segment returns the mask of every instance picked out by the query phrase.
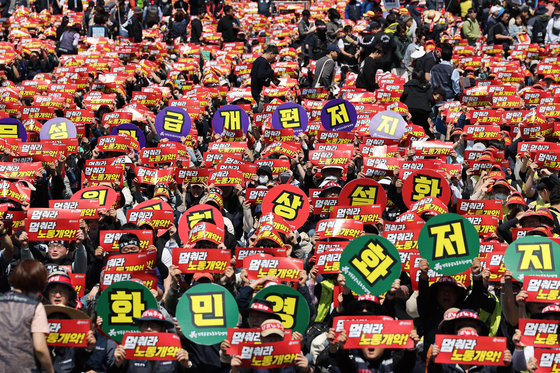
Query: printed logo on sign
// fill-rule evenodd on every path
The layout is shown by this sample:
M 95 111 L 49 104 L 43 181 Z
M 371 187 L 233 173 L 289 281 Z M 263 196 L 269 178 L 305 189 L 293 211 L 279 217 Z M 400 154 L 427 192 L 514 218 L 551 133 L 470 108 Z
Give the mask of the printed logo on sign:
M 139 318 L 147 308 L 147 301 L 144 299 L 142 291 L 133 291 L 125 289 L 122 290 L 112 289 L 109 294 L 109 299 L 110 311 L 109 315 L 111 324 L 130 325 L 130 326 L 134 325 L 133 317 Z
M 134 139 L 138 141 L 139 140 L 137 131 L 136 130 L 128 129 L 119 129 L 118 132 L 119 134 L 122 133 L 126 134 L 130 136 Z
M 463 221 L 448 222 L 438 225 L 431 226 L 428 231 L 429 237 L 433 238 L 435 237 L 434 247 L 435 247 L 433 254 L 432 260 L 440 260 L 446 258 L 468 256 L 466 238 L 464 234 L 464 228 Z
M 48 134 L 50 139 L 64 139 L 68 138 L 68 131 L 66 122 L 63 121 L 58 123 L 53 123 L 49 129 L 49 130 Z
M 555 267 L 552 254 L 552 245 L 549 243 L 537 243 L 533 244 L 517 244 L 515 247 L 517 253 L 523 253 L 518 265 L 518 271 L 538 270 L 539 271 L 554 271 Z
M 397 261 L 390 255 L 384 247 L 372 240 L 370 240 L 359 253 L 354 256 L 351 260 L 350 263 L 362 276 L 365 281 L 371 286 L 380 280 L 387 278 L 391 273 L 390 267 Z
M 382 114 L 381 118 L 381 122 L 378 126 L 376 130 L 377 132 L 381 132 L 391 136 L 394 136 L 398 127 L 399 122 L 398 118 L 394 118 L 389 116 L 383 115 Z
M 351 192 L 349 197 L 351 201 L 350 206 L 366 205 L 370 205 L 374 204 L 377 199 L 377 186 L 366 186 L 358 185 Z
M 279 118 L 282 128 L 296 128 L 300 126 L 300 114 L 298 108 L 294 107 L 295 108 L 278 109 Z
M 232 110 L 228 111 L 221 111 L 219 115 L 223 118 L 224 122 L 223 128 L 232 131 L 242 130 L 241 123 L 241 118 L 240 111 L 236 110 Z
M 290 296 L 283 294 L 281 296 L 277 294 L 269 294 L 265 299 L 274 303 L 273 308 L 273 313 L 280 315 L 283 325 L 285 329 L 292 329 L 296 322 L 295 315 L 296 311 L 298 307 L 299 298 Z
M 302 207 L 303 203 L 301 196 L 287 191 L 283 191 L 275 200 L 272 201 L 273 206 L 273 212 L 278 215 L 289 221 L 292 221 L 296 219 L 298 210 Z
M 200 210 L 191 212 L 186 218 L 188 223 L 189 228 L 192 229 L 194 225 L 195 225 L 200 221 L 204 219 L 213 219 L 213 211 L 210 209 L 206 210 Z
M 328 108 L 325 111 L 329 114 L 331 122 L 331 128 L 334 128 L 340 126 L 346 125 L 350 123 L 350 119 L 348 111 L 344 103 L 340 103 L 336 105 Z
M 226 327 L 227 325 L 224 307 L 225 301 L 223 293 L 207 293 L 203 294 L 184 294 L 189 297 L 190 311 L 191 312 L 192 324 L 198 328 L 205 328 Z
M 417 201 L 427 196 L 439 198 L 443 194 L 443 190 L 441 187 L 440 182 L 441 180 L 437 178 L 432 178 L 428 176 L 424 175 L 415 175 L 413 178 L 413 187 L 414 193 L 412 196 L 412 201 Z
M 166 131 L 176 133 L 181 133 L 182 131 L 183 125 L 185 122 L 184 114 L 179 112 L 167 111 L 163 119 L 163 129 Z

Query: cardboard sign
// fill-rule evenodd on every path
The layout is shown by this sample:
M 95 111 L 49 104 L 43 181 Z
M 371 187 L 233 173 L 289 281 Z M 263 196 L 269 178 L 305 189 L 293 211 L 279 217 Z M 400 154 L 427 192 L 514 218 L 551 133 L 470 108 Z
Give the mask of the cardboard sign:
M 344 330 L 346 331 L 348 338 L 344 346 L 345 349 L 358 348 L 370 348 L 375 347 L 403 349 L 414 348 L 414 341 L 410 339 L 410 334 L 414 328 L 412 320 L 362 320 L 358 321 L 348 320 L 344 320 Z
M 258 255 L 249 256 L 244 259 L 244 268 L 246 268 L 248 273 L 248 279 L 253 280 L 268 276 L 275 276 L 282 281 L 298 281 L 300 271 L 303 270 L 303 260 L 299 259 L 282 257 L 274 257 L 270 255 L 262 254 L 256 254 Z
M 103 323 L 101 329 L 104 333 L 116 342 L 121 344 L 125 333 L 130 332 L 138 333 L 141 329 L 133 322 L 133 317 L 140 318 L 143 312 L 149 309 L 157 309 L 158 305 L 156 300 L 148 288 L 141 284 L 131 281 L 121 281 L 113 284 L 103 291 L 99 297 L 96 309 L 98 316 L 103 317 Z
M 25 180 L 31 182 L 35 180 L 35 172 L 39 170 L 42 166 L 41 162 L 24 163 L 0 162 L 0 178 Z
M 400 139 L 404 133 L 407 125 L 401 115 L 393 111 L 386 110 L 378 113 L 373 116 L 369 124 L 369 133 L 371 137 L 394 139 Z
M 172 163 L 172 164 L 176 161 L 178 153 L 176 149 L 169 147 L 164 147 L 160 148 L 147 148 L 140 150 L 139 157 L 142 163 L 143 164 L 147 164 L 151 166 L 156 165 L 162 163 Z
M 466 140 L 480 140 L 482 139 L 487 140 L 496 139 L 500 139 L 500 130 L 501 130 L 499 125 L 467 125 L 463 130 L 463 135 Z
M 175 248 L 173 251 L 173 265 L 178 266 L 182 273 L 223 273 L 230 264 L 231 256 L 230 250 L 219 250 L 197 249 L 183 249 Z
M 100 291 L 104 291 L 108 287 L 115 283 L 125 281 L 137 280 L 141 280 L 148 289 L 157 290 L 157 274 L 156 270 L 134 270 L 120 271 L 115 268 L 110 269 L 102 271 L 101 279 L 100 284 Z
M 481 238 L 485 238 L 489 237 L 493 234 L 497 233 L 499 223 L 499 219 L 497 217 L 488 215 L 465 215 L 465 217 L 475 228 Z
M 287 102 L 277 107 L 272 116 L 272 128 L 280 130 L 281 129 L 292 129 L 296 136 L 305 131 L 308 124 L 308 115 L 305 109 L 297 103 Z
M 479 245 L 478 234 L 474 226 L 465 218 L 457 214 L 450 213 L 433 217 L 421 229 L 418 246 L 421 257 L 427 259 L 433 269 L 438 272 L 445 275 L 456 275 L 470 268 L 472 261 L 479 253 Z
M 298 340 L 286 340 L 279 342 L 253 344 L 255 343 L 250 343 L 239 345 L 238 354 L 241 360 L 241 366 L 245 368 L 264 369 L 269 369 L 278 368 L 295 365 L 297 357 L 301 352 L 301 347 Z
M 309 150 L 309 160 L 312 164 L 320 169 L 331 166 L 331 167 L 336 166 L 346 169 L 350 158 L 352 157 L 352 151 L 323 151 Z
M 319 130 L 317 136 L 317 141 L 321 144 L 352 144 L 355 138 L 355 134 L 351 132 L 337 131 L 327 131 Z M 320 146 L 316 146 L 315 150 L 321 150 L 330 151 L 326 148 L 321 148 Z
M 257 205 L 262 204 L 263 201 L 265 197 L 269 190 L 268 188 L 264 187 L 260 188 L 247 188 L 246 190 L 246 194 L 245 198 L 248 203 L 254 206 Z
M 529 236 L 520 238 L 510 244 L 507 249 L 504 258 L 504 265 L 511 270 L 514 278 L 519 281 L 523 281 L 525 276 L 534 276 L 557 277 L 558 271 L 557 263 L 560 263 L 560 245 L 547 237 L 533 236 Z
M 226 105 L 220 107 L 220 109 L 214 114 L 212 122 L 212 129 L 217 134 L 223 134 L 224 130 L 231 132 L 242 130 L 242 133 L 246 133 L 249 127 L 250 122 L 247 113 L 243 109 L 236 105 Z
M 234 328 L 232 329 L 228 329 L 226 341 L 227 339 L 230 343 L 230 347 L 225 352 L 229 355 L 238 355 L 240 346 L 246 343 L 254 343 L 256 344 L 261 342 L 261 328 L 248 329 Z M 284 330 L 285 335 L 284 340 L 292 340 L 292 334 L 291 330 Z
M 560 321 L 548 320 L 524 319 L 519 319 L 519 329 L 522 334 L 520 342 L 520 346 L 532 346 L 542 348 L 559 348 L 558 337 L 558 326 Z
M 48 121 L 42 126 L 40 134 L 41 139 L 61 139 L 76 138 L 77 134 L 76 126 L 69 119 L 63 118 L 53 118 Z
M 119 241 L 121 236 L 126 233 L 132 233 L 138 236 L 140 243 L 140 247 L 143 252 L 152 244 L 153 240 L 153 234 L 151 230 L 121 230 L 117 231 L 99 231 L 99 244 L 103 249 L 104 252 L 119 252 Z
M 440 346 L 440 352 L 435 359 L 435 363 L 448 364 L 483 365 L 489 365 L 504 366 L 504 352 L 507 348 L 506 338 L 500 337 L 468 336 L 445 335 L 439 334 L 436 337 L 436 345 Z
M 212 170 L 206 169 L 183 169 L 177 168 L 175 172 L 176 180 L 178 184 L 184 183 L 187 184 L 203 184 L 208 182 L 209 175 Z
M 222 286 L 214 284 L 198 284 L 187 290 L 180 299 L 177 308 L 177 321 L 182 330 L 189 331 L 185 335 L 190 341 L 203 345 L 210 345 L 218 343 L 226 339 L 228 329 L 235 327 L 237 325 L 239 314 L 237 303 L 231 293 Z
M 274 188 L 268 192 L 263 200 L 262 207 L 262 214 L 274 213 L 285 219 L 292 229 L 295 230 L 301 227 L 308 220 L 310 207 L 307 195 L 299 188 L 295 186 L 285 184 Z
M 355 127 L 357 120 L 357 113 L 352 103 L 343 99 L 334 99 L 325 104 L 321 112 L 321 123 L 325 130 L 330 131 L 350 131 Z
M 168 184 L 172 180 L 175 175 L 174 167 L 168 167 L 161 169 L 154 169 L 146 167 L 137 167 L 135 171 L 136 173 L 136 178 L 138 179 L 138 183 L 142 184 L 155 185 L 161 183 Z
M 400 256 L 393 244 L 383 237 L 375 235 L 363 235 L 350 242 L 346 247 L 342 255 L 340 262 L 341 269 L 346 278 L 346 285 L 352 290 L 358 294 L 370 294 L 378 296 L 384 293 L 390 289 L 394 280 L 400 277 L 401 269 L 401 265 Z
M 67 241 L 71 241 L 75 239 L 77 232 L 80 228 L 79 223 L 81 212 L 80 210 L 67 210 L 45 209 L 29 209 L 24 224 L 29 237 L 29 241 L 60 240 Z
M 464 216 L 467 215 L 487 215 L 494 216 L 501 220 L 503 219 L 503 212 L 502 205 L 501 201 L 497 200 L 473 200 L 457 199 L 457 213 Z
M 167 107 L 160 111 L 156 117 L 155 124 L 156 131 L 160 138 L 166 138 L 170 141 L 181 141 L 181 138 L 188 136 L 191 131 L 192 122 L 188 113 L 183 109 L 179 107 Z
M 264 299 L 273 302 L 273 312 L 281 317 L 283 325 L 285 329 L 290 329 L 294 332 L 304 333 L 308 326 L 310 315 L 308 304 L 302 295 L 297 290 L 286 285 L 275 285 L 264 288 L 256 294 L 251 303 L 256 299 Z
M 426 197 L 432 197 L 440 199 L 440 201 L 447 205 L 449 203 L 451 196 L 450 188 L 445 176 L 437 172 L 429 170 L 421 170 L 413 173 L 407 177 L 403 184 L 402 195 L 404 203 L 410 208 L 413 204 Z
M 325 252 L 316 255 L 317 257 L 316 263 L 318 270 L 318 274 L 337 274 L 340 270 L 340 259 L 344 248 L 338 247 L 330 249 Z
M 78 200 L 74 201 L 62 200 L 49 200 L 49 208 L 54 209 L 81 209 L 81 217 L 85 219 L 99 218 L 98 210 L 99 206 L 98 200 Z
M 525 276 L 523 282 L 523 290 L 527 291 L 527 301 L 532 302 L 542 302 L 557 303 L 560 299 L 560 277 L 549 277 L 529 276 Z
M 123 254 L 115 254 L 110 256 L 106 263 L 106 270 L 113 269 L 116 271 L 142 271 L 155 268 L 157 252 L 156 250 L 152 250 L 146 252 Z
M 90 330 L 90 320 L 86 319 L 79 320 L 77 319 L 49 319 L 49 334 L 47 334 L 46 339 L 47 345 L 51 346 L 74 347 L 87 347 L 87 334 Z
M 286 257 L 287 251 L 286 253 L 286 248 L 258 248 L 254 247 L 252 248 L 236 247 L 235 255 L 236 261 L 235 268 L 243 268 L 243 260 L 247 257 L 259 254 L 267 254 L 271 255 L 275 257 Z
M 84 175 L 87 180 L 92 184 L 97 184 L 103 182 L 119 183 L 121 182 L 124 171 L 123 167 L 119 165 L 111 166 L 91 166 L 86 164 L 84 168 Z
M 180 337 L 173 333 L 129 333 L 124 334 L 122 346 L 125 350 L 127 360 L 175 360 L 178 350 L 182 348 Z
M 387 202 L 387 197 L 384 189 L 377 181 L 365 178 L 360 179 L 355 179 L 348 183 L 343 187 L 339 196 L 339 205 L 344 206 L 380 205 L 384 210 Z

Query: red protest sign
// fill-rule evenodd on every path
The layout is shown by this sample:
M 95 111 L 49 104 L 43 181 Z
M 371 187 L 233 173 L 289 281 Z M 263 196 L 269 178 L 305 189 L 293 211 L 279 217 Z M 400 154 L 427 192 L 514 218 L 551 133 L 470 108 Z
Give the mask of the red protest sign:
M 308 219 L 310 207 L 307 195 L 298 187 L 286 184 L 285 185 L 277 186 L 269 191 L 263 201 L 262 206 L 262 214 L 274 213 L 285 219 L 293 230 L 300 228 Z
M 537 365 L 538 367 L 535 373 L 553 373 L 557 372 L 560 367 L 560 352 L 557 350 L 535 349 L 534 357 L 537 359 Z
M 231 254 L 230 250 L 188 249 L 175 248 L 173 251 L 173 265 L 178 266 L 182 273 L 223 273 L 230 264 L 231 258 Z
M 488 237 L 497 232 L 499 219 L 497 217 L 489 215 L 465 215 L 465 217 L 476 229 L 479 235 L 484 238 Z
M 109 208 L 115 205 L 117 201 L 117 195 L 114 189 L 112 189 L 106 186 L 94 186 L 86 188 L 80 190 L 73 195 L 70 200 L 83 200 L 81 199 L 90 200 L 98 200 L 99 207 L 105 208 Z
M 230 341 L 230 347 L 225 351 L 229 355 L 238 355 L 240 346 L 245 343 L 261 343 L 261 328 L 250 329 L 230 328 L 227 332 L 226 340 Z M 292 340 L 292 331 L 288 329 L 289 330 L 284 330 L 284 340 L 287 341 Z
M 394 348 L 399 348 L 401 349 L 414 347 L 414 341 L 410 339 L 410 334 L 413 329 L 413 322 L 410 320 L 362 320 L 358 321 L 354 320 L 346 320 L 344 323 L 344 330 L 346 331 L 348 338 L 345 344 L 345 349 L 354 348 L 367 348 L 371 347 Z
M 473 200 L 457 199 L 457 213 L 460 215 L 488 215 L 497 217 L 499 220 L 503 219 L 503 215 L 502 202 L 498 200 Z
M 351 240 L 361 235 L 363 231 L 363 223 L 359 221 L 355 220 L 339 219 L 325 219 L 318 222 L 316 229 L 316 233 L 318 233 L 320 240 L 334 238 L 340 238 L 348 240 Z
M 156 148 L 145 148 L 139 151 L 139 157 L 143 165 L 144 164 L 153 165 L 161 163 L 173 163 L 177 160 L 178 151 L 176 148 L 170 147 L 160 147 Z
M 238 184 L 242 185 L 244 180 L 242 172 L 234 170 L 217 170 L 219 171 L 214 171 L 210 173 L 208 181 L 209 184 L 213 184 L 216 186 L 234 186 Z
M 440 352 L 435 359 L 435 363 L 450 364 L 481 365 L 489 365 L 504 366 L 503 358 L 504 352 L 507 348 L 506 342 L 506 338 L 500 337 L 468 336 L 444 335 L 436 335 L 436 345 L 440 346 Z
M 365 178 L 361 178 L 352 181 L 346 184 L 339 195 L 339 206 L 346 206 L 375 205 L 381 205 L 384 210 L 387 200 L 387 196 L 382 186 L 377 181 Z
M 110 255 L 107 261 L 106 266 L 106 270 L 114 269 L 116 271 L 143 271 L 155 268 L 157 253 L 156 249 L 146 252 L 123 254 L 118 254 Z
M 178 335 L 171 333 L 125 333 L 123 337 L 122 344 L 125 350 L 127 360 L 175 360 L 178 350 L 182 348 L 180 339 Z
M 99 231 L 99 246 L 102 247 L 104 252 L 115 252 L 119 251 L 119 241 L 121 236 L 126 233 L 132 233 L 138 236 L 140 243 L 140 249 L 144 251 L 152 244 L 153 240 L 153 234 L 151 230 L 122 230 L 120 231 Z
M 274 257 L 266 254 L 258 254 L 256 255 L 248 256 L 243 261 L 243 267 L 248 269 L 248 279 L 253 280 L 268 276 L 275 276 L 282 281 L 298 281 L 300 271 L 303 270 L 303 260 L 291 258 Z
M 85 274 L 79 274 L 69 273 L 69 275 L 71 279 L 72 285 L 76 291 L 78 296 L 79 297 L 83 297 L 85 293 Z
M 330 215 L 331 218 L 340 219 L 348 219 L 361 221 L 364 225 L 369 224 L 377 224 L 381 216 L 384 209 L 381 205 L 373 205 L 351 206 L 346 206 L 338 205 L 340 206 L 335 206 Z
M 492 281 L 499 281 L 503 276 L 505 272 L 505 267 L 503 262 L 503 258 L 508 245 L 507 243 L 493 242 L 481 242 L 478 256 L 481 261 L 482 268 L 486 268 L 490 270 L 491 274 L 489 280 Z
M 126 137 L 122 136 L 114 135 L 104 136 L 99 138 L 97 146 L 100 152 L 109 151 L 125 153 L 129 153 L 130 141 Z
M 85 219 L 99 218 L 98 210 L 100 206 L 98 200 L 88 200 L 83 199 L 79 200 L 72 201 L 68 200 L 49 200 L 49 208 L 54 209 L 65 209 L 63 210 L 72 209 L 77 209 L 81 210 L 81 217 Z
M 453 149 L 453 144 L 439 141 L 412 141 L 412 149 L 415 150 L 415 155 L 418 156 L 444 157 L 448 156 Z
M 176 169 L 175 174 L 176 180 L 178 184 L 186 183 L 189 184 L 200 184 L 207 183 L 209 175 L 212 170 L 206 169 Z
M 157 210 L 141 209 L 136 206 L 136 208 L 127 210 L 127 219 L 129 223 L 133 223 L 137 224 L 144 220 L 151 221 L 154 229 L 167 229 L 173 220 L 174 216 L 173 210 Z
M 500 125 L 466 125 L 463 131 L 464 138 L 467 140 L 475 140 L 486 139 L 484 140 L 499 139 L 500 137 Z
M 242 362 L 241 366 L 248 368 L 271 369 L 286 366 L 295 365 L 296 359 L 301 352 L 301 348 L 299 340 L 285 340 L 281 342 L 261 343 L 257 344 L 253 343 L 244 343 L 239 345 L 238 354 Z
M 142 281 L 146 287 L 150 289 L 157 290 L 157 274 L 156 270 L 144 270 L 124 271 L 120 271 L 115 268 L 110 269 L 102 271 L 102 274 L 100 284 L 100 291 L 106 290 L 105 289 L 114 283 L 122 281 L 129 281 L 134 279 L 138 279 Z
M 249 204 L 253 205 L 257 205 L 261 204 L 269 190 L 268 188 L 264 187 L 260 188 L 247 188 L 246 191 L 246 200 Z
M 137 167 L 135 171 L 137 179 L 140 184 L 144 184 L 155 185 L 159 183 L 163 183 L 168 184 L 175 175 L 174 167 L 168 167 L 161 169 L 154 169 L 146 167 Z
M 26 232 L 28 233 L 29 241 L 58 240 L 71 241 L 75 239 L 77 231 L 80 229 L 79 224 L 81 210 L 66 210 L 44 209 L 29 209 L 24 223 Z
M 435 171 L 427 170 L 421 170 L 413 173 L 403 181 L 402 197 L 405 204 L 410 208 L 417 202 L 423 198 L 428 197 L 432 197 L 437 198 L 446 205 L 450 202 L 451 194 L 449 184 L 444 175 Z
M 337 247 L 328 250 L 325 252 L 316 255 L 317 259 L 316 264 L 318 268 L 318 274 L 337 274 L 340 270 L 340 259 L 344 248 Z
M 89 319 L 74 319 L 70 320 L 56 319 L 49 319 L 49 333 L 46 337 L 47 345 L 51 346 L 74 347 L 87 347 L 87 334 L 91 328 Z
M 521 319 L 519 319 L 519 329 L 522 334 L 519 345 L 524 346 L 532 346 L 542 348 L 558 348 L 559 346 L 557 332 L 560 321 L 554 320 Z
M 16 179 L 29 181 L 33 181 L 35 178 L 35 172 L 39 170 L 42 166 L 41 162 L 24 163 L 0 162 L 0 178 L 12 179 Z
M 109 182 L 120 183 L 123 175 L 124 169 L 121 165 L 109 166 L 92 166 L 87 164 L 84 168 L 84 174 L 89 183 L 93 184 L 97 184 L 103 182 Z
M 418 285 L 420 274 L 419 264 L 420 260 L 420 255 L 415 253 L 410 253 L 410 273 L 411 285 L 413 290 L 418 290 Z M 470 286 L 471 280 L 471 273 L 470 269 L 469 269 L 459 274 L 453 275 L 447 277 L 452 277 L 458 282 L 463 283 L 466 287 Z M 430 269 L 428 272 L 428 280 L 430 285 L 438 281 L 438 279 L 444 275 L 442 275 Z
M 560 277 L 549 277 L 529 276 L 525 276 L 523 280 L 523 290 L 527 291 L 527 301 L 532 302 L 538 302 L 557 303 L 560 299 Z
M 287 255 L 286 248 L 258 248 L 254 247 L 252 248 L 236 247 L 235 255 L 236 261 L 235 268 L 243 268 L 243 261 L 246 257 L 255 255 L 260 254 L 269 254 L 275 257 L 286 257 Z
M 315 254 L 318 255 L 327 251 L 334 248 L 345 248 L 348 244 L 351 241 L 339 241 L 333 242 L 321 241 L 317 241 L 316 243 Z
M 311 206 L 314 215 L 323 215 L 330 214 L 338 203 L 338 198 L 313 198 Z

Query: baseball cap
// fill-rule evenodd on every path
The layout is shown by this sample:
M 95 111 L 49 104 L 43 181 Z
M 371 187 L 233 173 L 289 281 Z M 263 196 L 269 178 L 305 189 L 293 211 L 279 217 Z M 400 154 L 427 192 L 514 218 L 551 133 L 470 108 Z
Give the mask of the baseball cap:
M 274 319 L 270 319 L 265 321 L 261 324 L 261 336 L 264 337 L 268 336 L 272 334 L 276 334 L 282 337 L 284 337 L 284 328 L 282 322 L 279 321 Z
M 337 53 L 341 53 L 341 52 L 340 48 L 336 45 L 334 44 L 330 44 L 329 46 L 328 44 L 327 51 L 329 52 L 336 51 Z
M 135 324 L 139 324 L 146 321 L 157 321 L 163 323 L 166 329 L 171 329 L 174 327 L 173 323 L 165 319 L 164 315 L 158 310 L 154 309 L 149 309 L 145 311 L 144 311 L 141 316 L 140 318 L 134 317 L 133 318 Z

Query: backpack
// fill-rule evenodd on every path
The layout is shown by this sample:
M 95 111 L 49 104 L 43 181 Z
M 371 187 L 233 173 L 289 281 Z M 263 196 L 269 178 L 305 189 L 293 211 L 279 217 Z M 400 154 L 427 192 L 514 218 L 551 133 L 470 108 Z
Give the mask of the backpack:
M 145 19 L 146 24 L 149 25 L 158 24 L 160 20 L 159 17 L 159 12 L 158 7 L 154 5 L 150 5 L 148 8 Z
M 539 44 L 544 43 L 545 36 L 545 32 L 546 25 L 543 25 L 540 19 L 537 17 L 533 25 L 532 36 L 532 41 L 533 43 L 537 43 Z
M 496 35 L 495 29 L 500 26 L 500 30 L 503 31 L 503 26 L 501 22 L 498 22 L 496 25 L 492 26 L 492 27 L 488 32 L 487 41 L 486 39 L 486 44 L 491 45 L 492 45 L 496 44 L 495 33 Z

